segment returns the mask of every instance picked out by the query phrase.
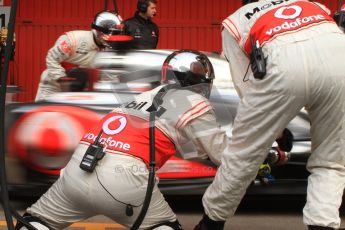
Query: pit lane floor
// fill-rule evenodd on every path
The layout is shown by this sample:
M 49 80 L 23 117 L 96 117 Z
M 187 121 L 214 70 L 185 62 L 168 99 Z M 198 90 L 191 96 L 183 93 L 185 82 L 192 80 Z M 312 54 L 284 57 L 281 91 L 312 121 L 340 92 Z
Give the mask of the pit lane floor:
M 286 197 L 282 196 L 277 197 L 273 196 L 256 196 L 254 197 L 246 197 L 242 202 L 235 216 L 228 219 L 224 229 L 229 230 L 259 230 L 263 229 L 286 230 L 304 230 L 308 229 L 302 224 L 302 209 L 305 202 L 305 197 L 289 196 Z M 185 230 L 191 230 L 200 219 L 202 215 L 201 196 L 179 197 L 168 196 L 167 200 L 177 215 Z M 107 218 L 101 216 L 97 216 L 80 223 L 75 223 L 66 230 L 119 230 L 126 229 L 122 226 L 113 222 Z M 13 208 L 17 209 L 19 213 L 23 213 L 25 209 L 30 203 L 30 201 L 23 200 L 11 202 Z M 0 214 L 0 230 L 4 230 L 7 229 L 3 212 L 1 209 Z M 340 211 L 343 220 L 342 227 L 345 227 L 345 209 L 343 206 Z

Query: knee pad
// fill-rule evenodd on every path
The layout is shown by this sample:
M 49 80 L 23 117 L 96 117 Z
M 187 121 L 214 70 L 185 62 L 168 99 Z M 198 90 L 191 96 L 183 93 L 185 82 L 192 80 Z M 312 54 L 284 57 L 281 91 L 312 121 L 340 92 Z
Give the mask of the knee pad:
M 41 220 L 37 217 L 31 216 L 30 214 L 26 213 L 25 213 L 22 218 L 27 222 L 31 224 L 35 229 L 31 229 L 27 227 L 22 223 L 19 221 L 17 221 L 17 223 L 15 227 L 15 230 L 50 230 L 50 228 Z
M 156 225 L 150 228 L 149 230 L 183 230 L 183 228 L 182 227 L 178 221 L 177 219 L 176 221 L 172 222 L 164 222 Z

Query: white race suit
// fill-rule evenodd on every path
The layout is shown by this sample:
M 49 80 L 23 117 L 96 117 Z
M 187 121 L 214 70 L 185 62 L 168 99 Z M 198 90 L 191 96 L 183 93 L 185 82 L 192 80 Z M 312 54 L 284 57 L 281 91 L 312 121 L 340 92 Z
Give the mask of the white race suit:
M 214 220 L 225 220 L 235 212 L 248 186 L 255 177 L 260 165 L 264 160 L 273 142 L 288 124 L 304 106 L 307 111 L 311 124 L 312 153 L 307 163 L 307 169 L 311 173 L 308 178 L 307 201 L 303 211 L 303 219 L 305 224 L 338 228 L 340 224 L 339 212 L 345 183 L 345 75 L 344 67 L 345 53 L 345 36 L 329 15 L 329 10 L 320 4 L 302 0 L 262 0 L 242 7 L 223 21 L 222 40 L 224 53 L 230 64 L 231 74 L 237 91 L 241 98 L 234 124 L 231 143 L 228 151 L 222 156 L 221 165 L 212 184 L 208 188 L 203 198 L 203 204 L 207 215 Z M 252 50 L 250 38 L 261 46 L 266 60 L 267 72 L 263 79 L 255 79 L 249 66 L 249 57 Z
M 39 218 L 46 223 L 53 229 L 60 229 L 65 228 L 74 223 L 96 215 L 104 215 L 125 226 L 131 227 L 141 210 L 147 186 L 148 177 L 149 149 L 148 110 L 152 104 L 152 98 L 162 88 L 159 87 L 139 95 L 133 100 L 107 114 L 103 119 L 86 133 L 79 144 L 70 161 L 62 171 L 60 177 L 47 192 L 37 202 L 27 209 L 27 213 Z M 156 118 L 155 128 L 156 156 L 157 167 L 160 168 L 177 151 L 183 154 L 182 144 L 190 141 L 196 147 L 197 153 L 196 157 L 204 158 L 208 157 L 219 166 L 220 155 L 227 150 L 228 138 L 217 122 L 214 111 L 207 99 L 200 95 L 189 90 L 170 89 L 164 97 L 162 107 L 167 110 Z M 140 229 L 145 229 L 165 221 L 175 222 L 176 217 L 157 186 L 158 178 L 157 178 L 149 208 Z M 99 141 L 105 146 L 105 156 L 98 164 L 92 173 L 83 171 L 79 166 L 86 150 L 94 142 L 101 129 L 102 131 Z M 127 205 L 132 205 L 134 214 L 128 217 L 125 212 Z
M 41 77 L 36 96 L 35 101 L 43 100 L 50 95 L 61 91 L 61 88 L 58 79 L 66 76 L 65 68 L 60 64 L 64 62 L 76 65 L 81 68 L 87 68 L 92 67 L 93 61 L 96 54 L 99 49 L 100 48 L 96 45 L 92 31 L 86 31 L 79 30 L 75 31 L 70 31 L 65 33 L 58 38 L 53 47 L 49 49 L 46 58 L 46 69 L 42 72 Z

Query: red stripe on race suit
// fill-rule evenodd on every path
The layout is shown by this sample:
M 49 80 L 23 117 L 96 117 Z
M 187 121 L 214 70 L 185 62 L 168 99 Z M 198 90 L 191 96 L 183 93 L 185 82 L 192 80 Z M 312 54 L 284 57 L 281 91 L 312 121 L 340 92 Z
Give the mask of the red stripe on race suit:
M 228 29 L 234 36 L 237 42 L 240 42 L 241 38 L 241 37 L 240 33 L 239 33 L 237 28 L 231 20 L 230 18 L 226 18 L 223 22 L 222 25 Z
M 180 117 L 175 126 L 178 130 L 180 128 L 194 117 L 198 114 L 201 114 L 208 111 L 212 109 L 208 102 L 204 101 L 201 101 L 183 114 Z
M 257 20 L 251 29 L 248 37 L 245 43 L 244 49 L 247 54 L 251 54 L 251 43 L 250 36 L 252 36 L 254 41 L 258 40 L 261 45 L 263 45 L 268 42 L 279 36 L 283 35 L 287 33 L 295 32 L 308 27 L 319 25 L 321 23 L 334 23 L 333 19 L 321 8 L 313 3 L 307 2 L 296 2 L 291 4 L 273 9 L 269 11 L 263 15 L 259 18 Z
M 149 153 L 150 149 L 149 142 L 149 122 L 139 117 L 113 112 L 111 112 L 104 117 L 101 122 L 83 136 L 82 141 L 90 143 L 93 143 L 102 128 L 102 134 L 99 142 L 106 148 L 106 152 L 113 153 L 120 152 L 141 158 L 146 164 L 149 164 Z M 176 151 L 174 143 L 159 129 L 156 126 L 155 131 L 155 137 L 156 159 L 157 167 L 160 168 L 170 157 L 174 155 Z

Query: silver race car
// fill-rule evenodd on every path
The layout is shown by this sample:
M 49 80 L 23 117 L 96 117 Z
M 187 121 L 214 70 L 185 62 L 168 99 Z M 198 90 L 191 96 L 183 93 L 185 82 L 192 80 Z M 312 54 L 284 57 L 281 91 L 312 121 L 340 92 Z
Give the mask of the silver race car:
M 165 59 L 173 50 L 133 50 L 125 52 L 105 51 L 99 53 L 93 70 L 78 69 L 71 73 L 77 76 L 86 75 L 82 78 L 88 81 L 66 82 L 66 87 L 70 92 L 57 93 L 45 101 L 34 103 L 8 103 L 6 109 L 7 155 L 7 173 L 10 184 L 10 191 L 14 191 L 18 194 L 27 194 L 28 188 L 33 195 L 39 195 L 47 189 L 57 178 L 61 169 L 65 166 L 79 141 L 89 125 L 98 120 L 115 106 L 128 101 L 136 94 L 149 90 L 159 85 L 162 65 Z M 304 168 L 310 152 L 309 120 L 303 109 L 298 116 L 290 122 L 287 128 L 293 135 L 293 146 L 290 152 L 284 152 L 277 148 L 277 143 L 273 143 L 272 150 L 269 154 L 266 163 L 262 165 L 257 177 L 248 190 L 247 194 L 306 194 L 306 180 L 308 173 Z M 183 195 L 202 194 L 212 180 L 217 170 L 212 163 L 206 160 L 192 161 L 186 160 L 176 155 L 169 160 L 157 173 L 160 178 L 159 185 L 164 194 Z M 212 53 L 206 53 L 213 65 L 216 78 L 213 84 L 210 100 L 215 110 L 219 122 L 230 138 L 239 98 L 233 86 L 227 61 L 218 54 Z M 192 146 L 185 146 L 191 153 L 195 151 Z

